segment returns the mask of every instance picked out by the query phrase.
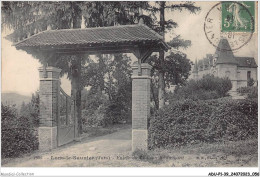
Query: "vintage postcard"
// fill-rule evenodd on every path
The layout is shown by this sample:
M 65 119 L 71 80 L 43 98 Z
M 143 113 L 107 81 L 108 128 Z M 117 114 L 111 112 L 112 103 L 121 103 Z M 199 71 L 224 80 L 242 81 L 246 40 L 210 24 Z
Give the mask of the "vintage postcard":
M 55 172 L 62 176 L 73 175 L 84 176 L 93 174 L 90 167 L 156 167 L 150 170 L 146 170 L 145 175 L 161 175 L 242 176 L 259 176 L 258 161 L 258 1 L 103 1 L 1 1 L 1 162 L 2 167 L 1 176 L 38 176 L 55 174 L 47 169 L 34 167 L 55 167 Z M 124 175 L 143 175 L 137 171 L 129 169 Z M 101 173 L 97 170 L 94 175 L 115 175 L 116 171 Z M 170 167 L 162 173 L 156 173 L 157 167 Z M 77 172 L 71 168 L 57 168 L 60 167 L 80 167 Z M 198 167 L 211 167 L 212 169 L 202 169 Z

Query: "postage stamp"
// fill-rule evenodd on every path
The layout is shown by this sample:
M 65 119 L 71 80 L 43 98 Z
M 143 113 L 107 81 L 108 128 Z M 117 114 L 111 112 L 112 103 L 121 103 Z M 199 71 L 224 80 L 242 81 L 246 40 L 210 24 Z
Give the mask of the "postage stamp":
M 255 12 L 255 2 L 249 1 L 241 1 L 239 2 L 222 2 L 222 15 L 221 22 L 222 22 L 221 26 L 222 32 L 251 32 L 255 30 L 254 26 Z

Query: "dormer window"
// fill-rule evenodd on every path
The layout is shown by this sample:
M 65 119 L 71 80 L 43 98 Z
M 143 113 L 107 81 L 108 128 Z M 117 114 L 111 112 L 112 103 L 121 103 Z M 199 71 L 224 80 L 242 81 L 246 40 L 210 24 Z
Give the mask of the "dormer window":
M 252 64 L 251 63 L 251 60 L 249 59 L 246 60 L 248 65 Z

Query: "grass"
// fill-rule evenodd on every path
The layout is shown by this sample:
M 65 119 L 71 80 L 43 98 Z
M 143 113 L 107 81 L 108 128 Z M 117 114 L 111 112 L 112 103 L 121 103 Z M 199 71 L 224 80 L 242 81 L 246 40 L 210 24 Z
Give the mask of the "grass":
M 185 147 L 181 147 L 174 150 L 177 151 L 191 154 L 192 153 L 201 153 L 205 154 L 216 153 L 223 153 L 227 155 L 233 155 L 237 156 L 246 155 L 250 155 L 258 152 L 258 143 L 257 139 L 249 139 L 251 140 L 232 141 L 228 141 L 216 143 L 209 144 L 205 143 L 203 143 L 195 145 L 190 145 Z
M 140 150 L 133 152 L 133 158 L 142 161 L 164 166 L 194 167 L 209 167 L 244 166 L 257 166 L 258 154 L 258 139 L 253 139 L 249 140 L 230 142 L 232 141 L 211 144 L 203 143 L 195 145 L 190 145 L 177 148 L 159 149 L 155 149 L 147 152 Z

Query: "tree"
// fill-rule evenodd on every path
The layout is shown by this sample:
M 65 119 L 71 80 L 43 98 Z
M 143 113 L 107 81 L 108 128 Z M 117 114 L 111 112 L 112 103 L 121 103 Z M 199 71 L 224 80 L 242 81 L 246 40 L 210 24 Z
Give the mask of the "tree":
M 32 94 L 32 97 L 30 102 L 26 104 L 25 105 L 24 101 L 21 107 L 19 116 L 22 117 L 27 118 L 30 123 L 28 123 L 34 127 L 38 127 L 39 125 L 39 119 L 40 114 L 39 105 L 40 104 L 39 95 L 37 91 L 35 94 Z
M 1 9 L 2 9 L 2 27 L 6 27 L 15 31 L 11 36 L 11 40 L 16 41 L 21 40 L 29 36 L 48 29 L 65 29 L 85 27 L 94 27 L 113 26 L 117 24 L 123 25 L 136 23 L 139 17 L 139 7 L 144 8 L 148 7 L 148 2 L 106 2 L 102 1 L 90 2 L 79 2 L 75 1 L 59 2 L 60 1 L 55 2 L 23 1 L 24 2 L 3 1 Z
M 191 61 L 187 58 L 185 54 L 180 52 L 171 52 L 170 54 L 165 57 L 164 64 L 164 68 L 163 73 L 164 71 L 164 78 L 165 86 L 169 88 L 171 84 L 172 85 L 183 85 L 187 79 L 189 75 L 191 68 Z M 154 101 L 156 109 L 159 109 L 158 90 L 159 74 L 160 68 L 159 70 L 160 64 L 157 55 L 153 55 L 149 60 L 149 64 L 152 65 L 152 69 L 151 73 L 152 79 L 151 87 L 152 99 Z
M 191 40 L 184 40 L 178 35 L 168 42 L 168 43 L 172 48 L 177 50 L 172 50 L 169 55 L 165 58 L 164 62 L 164 66 L 163 69 L 157 55 L 153 55 L 148 59 L 149 63 L 152 67 L 151 75 L 152 77 L 151 84 L 152 100 L 154 101 L 156 109 L 159 109 L 159 77 L 160 73 L 159 72 L 163 73 L 164 77 L 163 84 L 168 87 L 172 84 L 174 85 L 178 85 L 183 84 L 186 79 L 188 78 L 191 67 L 191 63 L 190 61 L 184 53 L 177 51 L 180 48 L 184 48 L 184 49 L 188 48 L 191 44 Z
M 131 74 L 131 66 L 130 68 L 131 59 L 125 55 L 119 54 L 114 55 L 114 56 L 110 65 L 108 65 L 109 68 L 106 80 L 107 80 L 105 83 L 106 87 L 105 94 L 106 92 L 109 96 L 109 100 L 108 105 L 106 108 L 106 112 L 105 116 L 110 120 L 114 120 L 113 121 L 112 123 L 116 123 L 120 120 L 125 120 L 131 117 L 132 116 L 128 116 L 131 114 L 131 103 L 132 95 Z
M 113 123 L 117 123 L 119 120 L 124 119 L 130 118 L 131 108 L 131 96 L 132 98 L 131 89 L 132 91 L 131 82 L 131 69 L 130 64 L 132 59 L 126 55 L 120 54 L 116 54 L 114 55 L 100 55 L 94 59 L 90 59 L 90 63 L 86 66 L 84 71 L 88 74 L 84 75 L 85 85 L 91 87 L 86 97 L 87 101 L 84 105 L 84 118 L 83 116 L 84 123 L 90 124 L 101 121 L 103 126 Z M 96 116 L 97 121 L 93 119 L 93 115 Z
M 159 13 L 160 18 L 159 22 L 159 26 L 156 26 L 154 29 L 162 35 L 165 40 L 165 36 L 166 30 L 169 30 L 175 27 L 177 27 L 177 23 L 172 20 L 173 19 L 166 20 L 165 18 L 165 14 L 166 10 L 174 11 L 177 10 L 182 11 L 184 8 L 192 13 L 195 13 L 200 10 L 200 8 L 195 6 L 193 2 L 176 3 L 161 1 L 155 3 L 155 5 L 148 8 L 147 10 L 148 10 L 152 13 Z M 159 86 L 158 90 L 159 90 L 158 96 L 159 102 L 159 108 L 163 107 L 165 103 L 165 97 L 164 99 L 165 89 L 165 60 L 164 51 L 160 51 L 162 52 L 159 52 L 159 75 L 158 82 Z M 183 41 L 180 41 L 180 43 L 171 43 L 170 41 L 169 45 L 174 44 L 173 47 L 177 47 L 176 46 L 180 47 L 183 45 L 181 45 Z

